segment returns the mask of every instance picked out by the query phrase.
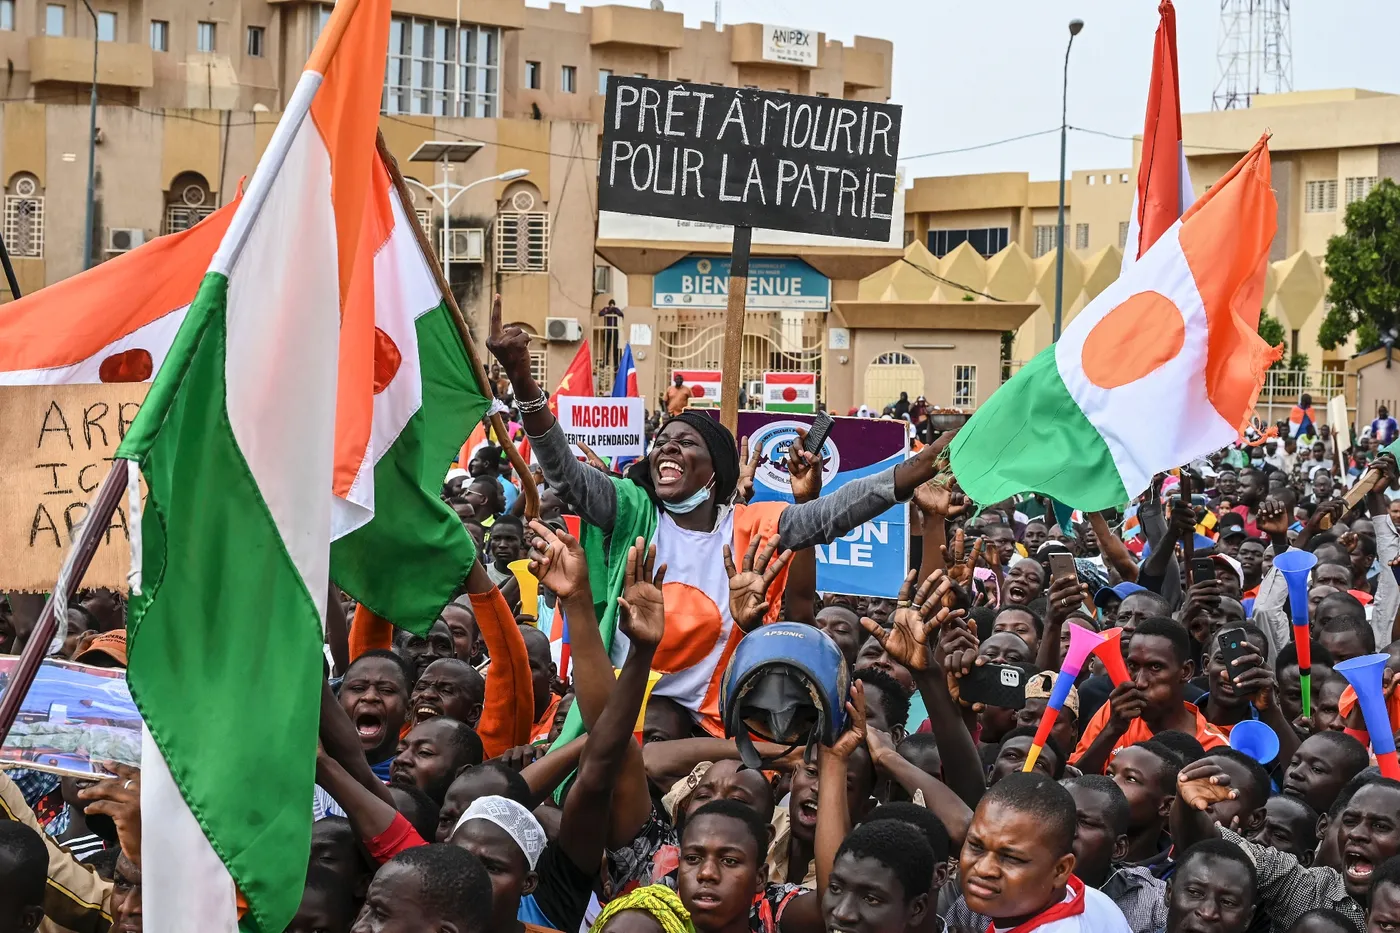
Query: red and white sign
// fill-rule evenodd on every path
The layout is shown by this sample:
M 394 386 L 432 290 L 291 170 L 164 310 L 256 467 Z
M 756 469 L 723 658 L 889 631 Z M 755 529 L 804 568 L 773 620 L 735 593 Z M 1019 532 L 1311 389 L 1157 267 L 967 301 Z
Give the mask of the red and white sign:
M 764 391 L 763 402 L 764 410 L 799 413 L 814 413 L 816 409 L 816 377 L 814 373 L 791 372 L 766 372 L 764 376 Z
M 645 416 L 642 398 L 632 398 L 558 396 L 558 420 L 576 455 L 582 457 L 584 452 L 576 445 L 581 441 L 600 457 L 641 457 L 644 452 L 645 430 Z
M 681 376 L 684 385 L 691 390 L 690 406 L 695 407 L 716 407 L 720 404 L 721 384 L 721 371 L 697 371 L 677 370 L 672 372 L 672 385 L 676 376 Z

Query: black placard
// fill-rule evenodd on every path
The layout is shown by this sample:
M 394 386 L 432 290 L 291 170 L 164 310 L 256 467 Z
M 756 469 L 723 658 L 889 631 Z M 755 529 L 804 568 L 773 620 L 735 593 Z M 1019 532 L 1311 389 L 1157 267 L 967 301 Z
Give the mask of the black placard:
M 608 81 L 599 182 L 599 209 L 616 212 L 882 241 L 889 239 L 895 195 L 901 108 L 895 105 L 614 76 Z

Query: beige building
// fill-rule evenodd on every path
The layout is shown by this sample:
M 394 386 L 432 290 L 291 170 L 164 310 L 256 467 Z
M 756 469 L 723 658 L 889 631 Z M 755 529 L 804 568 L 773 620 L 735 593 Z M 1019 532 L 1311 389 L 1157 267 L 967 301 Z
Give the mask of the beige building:
M 1193 190 L 1199 196 L 1243 156 L 1263 132 L 1270 131 L 1274 189 L 1279 203 L 1278 229 L 1269 258 L 1264 308 L 1282 323 L 1289 337 L 1287 351 L 1307 356 L 1309 375 L 1266 386 L 1260 411 L 1268 416 L 1286 411 L 1301 386 L 1321 397 L 1342 392 L 1353 398 L 1355 380 L 1341 374 L 1352 347 L 1323 351 L 1316 338 L 1326 312 L 1324 255 L 1328 238 L 1344 230 L 1346 204 L 1367 194 L 1381 176 L 1400 180 L 1400 96 L 1353 89 L 1252 96 L 1249 109 L 1183 114 L 1183 135 Z M 1016 332 L 1010 358 L 1023 362 L 1050 343 L 1055 288 L 1057 181 L 1034 182 L 1021 173 L 916 178 L 906 195 L 905 242 L 920 244 L 928 254 L 916 259 L 945 280 L 937 287 L 946 301 L 975 289 L 1007 301 L 1029 301 L 1040 306 Z M 1140 139 L 1133 144 L 1133 167 L 1072 172 L 1066 187 L 1064 318 L 1066 322 L 1118 275 L 1137 178 Z
M 395 0 L 380 128 L 412 184 L 418 212 L 450 266 L 450 279 L 474 327 L 482 322 L 490 294 L 501 291 L 508 317 L 540 335 L 537 372 L 554 382 L 599 321 L 596 312 L 612 298 L 627 307 L 626 278 L 595 255 L 596 159 L 606 82 L 610 75 L 633 75 L 881 101 L 889 97 L 892 47 L 888 41 L 858 37 L 848 44 L 811 32 L 813 55 L 804 65 L 772 62 L 760 23 L 686 29 L 680 12 L 605 5 L 569 12 L 561 2 L 539 9 L 519 0 Z M 88 113 L 94 51 L 98 62 L 99 99 L 94 234 L 95 262 L 192 223 L 235 195 L 239 180 L 250 174 L 334 4 L 288 0 L 93 0 L 94 19 L 80 0 L 0 0 L 0 52 L 9 62 L 0 126 L 0 176 L 5 188 L 5 236 L 25 292 L 81 271 L 86 200 Z M 523 180 L 477 185 L 454 201 L 447 225 L 438 196 L 513 169 L 529 169 Z M 412 161 L 423 142 L 456 142 L 455 163 Z M 613 361 L 594 351 L 605 392 Z

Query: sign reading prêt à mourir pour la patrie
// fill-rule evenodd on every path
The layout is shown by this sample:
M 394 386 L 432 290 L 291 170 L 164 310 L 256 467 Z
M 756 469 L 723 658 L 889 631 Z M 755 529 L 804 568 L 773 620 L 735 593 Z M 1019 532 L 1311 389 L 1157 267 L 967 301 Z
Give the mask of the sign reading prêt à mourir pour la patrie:
M 598 203 L 599 210 L 879 241 L 888 239 L 895 197 L 901 108 L 895 105 L 614 76 L 608 81 Z

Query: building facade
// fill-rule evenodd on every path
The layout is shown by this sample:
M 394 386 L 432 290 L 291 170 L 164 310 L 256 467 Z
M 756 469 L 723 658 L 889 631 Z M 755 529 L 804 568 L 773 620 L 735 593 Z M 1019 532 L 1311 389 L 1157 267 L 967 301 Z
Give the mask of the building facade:
M 810 54 L 775 62 L 762 24 L 685 27 L 681 13 L 605 4 L 570 13 L 561 2 L 539 9 L 519 0 L 394 0 L 380 129 L 404 172 L 469 321 L 479 333 L 492 293 L 501 293 L 507 318 L 539 335 L 536 372 L 551 385 L 602 321 L 596 313 L 611 300 L 629 310 L 628 276 L 595 253 L 597 155 L 607 77 L 632 75 L 876 101 L 889 99 L 892 44 L 860 36 L 848 44 L 803 30 Z M 82 271 L 86 204 L 88 105 L 96 53 L 99 95 L 93 250 L 95 262 L 196 222 L 232 197 L 255 166 L 281 110 L 334 6 L 331 2 L 277 0 L 91 0 L 93 16 L 81 0 L 0 0 L 0 52 L 9 62 L 0 121 L 0 177 L 5 187 L 5 235 L 24 293 Z M 608 390 L 614 355 L 594 349 L 599 387 Z M 530 174 L 511 183 L 472 184 L 518 168 Z M 681 240 L 677 259 L 690 247 L 715 248 L 702 240 Z M 654 397 L 668 379 L 663 373 L 643 390 Z M 807 328 L 819 341 L 826 327 L 814 317 Z

